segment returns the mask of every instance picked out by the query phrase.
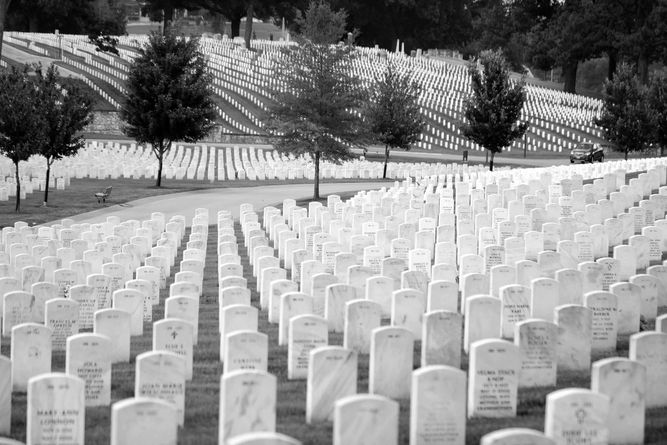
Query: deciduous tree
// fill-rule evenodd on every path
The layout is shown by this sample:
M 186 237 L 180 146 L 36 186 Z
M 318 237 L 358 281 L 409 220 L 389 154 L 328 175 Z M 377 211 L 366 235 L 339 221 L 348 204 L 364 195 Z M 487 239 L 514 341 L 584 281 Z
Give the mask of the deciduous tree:
M 385 156 L 383 172 L 383 178 L 386 178 L 387 166 L 391 149 L 399 148 L 408 151 L 414 143 L 418 141 L 426 125 L 421 113 L 419 101 L 420 88 L 418 84 L 411 80 L 408 73 L 400 72 L 397 67 L 389 63 L 385 71 L 376 81 L 366 113 L 370 128 L 376 139 L 385 145 Z
M 653 139 L 660 147 L 660 155 L 664 156 L 664 151 L 667 146 L 667 75 L 663 73 L 654 77 L 651 82 L 648 94 L 648 98 L 650 110 L 650 116 L 652 117 L 653 135 Z
M 179 38 L 171 34 L 163 35 L 153 33 L 144 47 L 140 49 L 140 55 L 134 60 L 130 69 L 126 86 L 128 92 L 120 111 L 120 116 L 127 123 L 123 129 L 124 133 L 141 143 L 149 143 L 158 161 L 158 171 L 156 186 L 161 187 L 163 159 L 175 141 L 195 142 L 206 136 L 215 125 L 216 112 L 210 88 L 210 76 L 206 71 L 206 61 L 199 49 L 198 39 Z
M 603 127 L 607 139 L 615 144 L 616 149 L 623 152 L 627 161 L 629 152 L 644 151 L 652 139 L 652 128 L 647 101 L 646 87 L 641 84 L 632 67 L 626 64 L 621 64 L 611 81 L 607 80 L 604 85 L 603 92 L 604 107 L 600 118 L 596 119 L 597 125 Z
M 277 86 L 273 92 L 276 100 L 270 111 L 268 127 L 277 138 L 276 149 L 297 155 L 309 154 L 314 162 L 314 186 L 313 199 L 319 199 L 319 172 L 321 159 L 336 162 L 347 160 L 354 156 L 350 149 L 352 145 L 364 145 L 368 140 L 366 129 L 358 113 L 361 109 L 366 96 L 359 79 L 352 71 L 352 61 L 355 56 L 354 47 L 336 43 L 345 33 L 345 12 L 333 12 L 328 4 L 322 1 L 312 2 L 302 19 L 303 38 L 300 44 L 287 49 L 279 64 L 277 72 Z
M 13 68 L 0 71 L 0 152 L 9 158 L 15 166 L 16 190 L 16 200 L 15 211 L 19 212 L 20 208 L 21 186 L 19 166 L 20 161 L 26 161 L 36 152 L 36 148 L 42 144 L 44 120 L 39 108 L 39 99 L 35 83 L 28 74 L 29 68 L 26 64 L 22 69 Z
M 490 169 L 492 172 L 495 153 L 499 153 L 506 147 L 510 146 L 513 141 L 523 136 L 528 127 L 527 123 L 519 121 L 521 112 L 526 96 L 523 80 L 515 83 L 510 80 L 508 64 L 501 53 L 496 51 L 486 51 L 481 54 L 480 59 L 481 69 L 476 63 L 472 63 L 467 67 L 472 83 L 472 94 L 466 101 L 464 113 L 465 121 L 461 129 L 465 136 L 487 150 L 490 154 Z
M 85 146 L 85 140 L 82 133 L 85 126 L 92 120 L 92 103 L 90 97 L 74 84 L 65 86 L 55 66 L 51 65 L 44 74 L 40 68 L 36 72 L 36 81 L 39 97 L 39 111 L 43 119 L 43 131 L 42 144 L 37 147 L 37 153 L 45 158 L 47 164 L 44 197 L 44 205 L 48 203 L 49 184 L 51 167 L 56 160 L 75 155 L 79 150 Z

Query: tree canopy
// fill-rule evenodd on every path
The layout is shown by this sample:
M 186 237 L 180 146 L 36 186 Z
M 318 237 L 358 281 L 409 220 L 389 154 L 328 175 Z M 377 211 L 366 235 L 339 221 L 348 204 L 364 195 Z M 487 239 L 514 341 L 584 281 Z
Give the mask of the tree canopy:
M 29 69 L 27 65 L 20 69 L 13 67 L 7 70 L 0 70 L 0 153 L 5 155 L 14 163 L 15 169 L 16 188 L 17 197 L 15 209 L 18 213 L 20 209 L 20 196 L 21 198 L 19 163 L 27 160 L 36 152 L 36 148 L 42 144 L 44 139 L 44 118 L 40 111 L 40 102 L 36 85 L 29 75 Z
M 399 71 L 397 67 L 389 63 L 384 73 L 375 80 L 375 84 L 371 94 L 370 101 L 365 113 L 370 129 L 377 141 L 385 145 L 385 156 L 383 178 L 386 178 L 387 165 L 391 148 L 397 148 L 407 150 L 420 139 L 421 134 L 426 125 L 421 113 L 421 108 L 418 101 L 420 92 L 419 85 L 410 79 L 410 75 Z
M 491 154 L 490 169 L 493 170 L 493 162 L 495 154 L 500 152 L 515 140 L 523 136 L 528 127 L 527 123 L 518 122 L 526 95 L 523 81 L 514 83 L 510 80 L 508 64 L 502 54 L 493 50 L 482 53 L 479 62 L 481 67 L 474 63 L 469 64 L 468 69 L 472 84 L 472 93 L 466 102 L 464 112 L 465 123 L 461 127 L 463 135 L 486 149 Z
M 650 115 L 652 119 L 653 133 L 653 141 L 660 146 L 660 153 L 662 157 L 667 146 L 667 74 L 663 73 L 654 77 L 651 82 L 648 95 L 649 101 Z
M 342 36 L 345 30 L 344 15 L 331 9 L 326 2 L 312 2 L 303 16 L 304 26 L 303 40 L 300 45 L 288 48 L 279 62 L 276 87 L 273 92 L 276 102 L 270 109 L 268 129 L 276 136 L 275 147 L 279 150 L 297 155 L 308 154 L 313 158 L 315 170 L 314 199 L 319 199 L 319 160 L 338 162 L 352 158 L 351 146 L 364 144 L 368 139 L 366 129 L 359 114 L 366 97 L 359 78 L 352 73 L 352 61 L 355 56 L 354 48 L 340 43 L 335 44 L 335 36 Z
M 39 111 L 43 119 L 43 137 L 40 145 L 36 145 L 36 153 L 44 157 L 47 163 L 44 203 L 48 202 L 50 171 L 53 161 L 74 155 L 85 146 L 85 140 L 82 133 L 86 125 L 92 121 L 92 103 L 90 97 L 74 84 L 64 86 L 55 65 L 50 65 L 44 73 L 41 68 L 37 68 L 35 81 L 38 91 Z
M 128 93 L 120 111 L 120 116 L 126 123 L 123 132 L 138 142 L 150 144 L 159 164 L 156 185 L 161 186 L 163 157 L 170 149 L 174 141 L 195 142 L 206 136 L 215 126 L 216 112 L 210 89 L 210 76 L 206 71 L 206 62 L 204 56 L 199 50 L 199 43 L 197 39 L 179 38 L 171 34 L 163 35 L 153 33 L 131 66 L 126 85 Z
M 621 64 L 612 79 L 605 82 L 603 93 L 604 97 L 604 106 L 602 114 L 595 122 L 604 129 L 606 138 L 616 145 L 615 149 L 624 152 L 626 161 L 629 153 L 645 150 L 650 143 L 653 136 L 648 104 L 646 87 L 642 85 L 630 66 L 626 64 Z

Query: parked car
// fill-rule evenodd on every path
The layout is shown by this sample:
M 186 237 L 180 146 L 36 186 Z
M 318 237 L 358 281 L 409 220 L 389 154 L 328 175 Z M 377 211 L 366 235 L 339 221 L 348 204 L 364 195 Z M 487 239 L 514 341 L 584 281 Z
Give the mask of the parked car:
M 596 161 L 603 162 L 604 158 L 604 151 L 603 147 L 599 144 L 589 143 L 581 143 L 575 148 L 571 151 L 570 155 L 570 159 L 571 163 L 579 162 L 586 163 L 592 163 Z

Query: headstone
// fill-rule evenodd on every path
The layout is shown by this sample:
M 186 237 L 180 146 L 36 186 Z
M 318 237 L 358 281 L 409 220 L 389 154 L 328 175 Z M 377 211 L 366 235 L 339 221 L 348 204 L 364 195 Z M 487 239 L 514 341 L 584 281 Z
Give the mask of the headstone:
M 557 374 L 557 353 L 558 327 L 553 323 L 543 320 L 529 319 L 516 324 L 514 342 L 518 346 L 521 356 L 521 370 L 519 376 L 519 387 L 534 387 L 555 386 Z
M 79 332 L 79 304 L 72 300 L 61 298 L 56 298 L 46 302 L 45 307 L 45 319 L 44 324 L 52 330 L 52 351 L 65 351 L 67 338 Z
M 111 402 L 111 366 L 112 362 L 109 353 L 112 344 L 108 337 L 98 334 L 83 333 L 71 336 L 67 339 L 66 354 L 66 367 L 67 374 L 77 376 L 85 382 L 85 403 L 87 407 L 102 406 L 108 406 Z
M 117 309 L 104 309 L 97 311 L 94 315 L 94 323 L 93 332 L 97 334 L 103 335 L 110 339 L 111 343 L 110 350 L 107 352 L 113 363 L 124 362 L 129 362 L 130 354 L 131 316 L 127 311 Z
M 466 301 L 466 305 L 464 323 L 464 348 L 467 353 L 471 344 L 479 340 L 493 338 L 499 338 L 501 331 L 501 303 L 500 299 L 494 297 L 482 295 L 478 295 L 470 298 Z
M 609 287 L 609 291 L 617 296 L 617 323 L 619 335 L 630 335 L 639 332 L 640 326 L 641 294 L 641 288 L 635 284 L 623 282 L 613 284 Z
M 477 417 L 487 418 L 500 417 L 515 417 L 516 413 L 519 375 L 521 370 L 521 355 L 518 347 L 511 343 L 503 340 L 487 339 L 474 342 L 470 348 L 469 380 L 468 389 L 468 418 Z
M 184 358 L 174 353 L 166 351 L 150 351 L 137 355 L 136 360 L 135 384 L 134 389 L 135 397 L 145 397 L 163 400 L 176 408 L 178 415 L 178 424 L 183 427 L 185 408 L 185 362 Z
M 399 403 L 382 396 L 367 394 L 361 394 L 343 398 L 336 402 L 334 411 L 333 434 L 333 445 L 365 445 L 369 444 L 398 445 L 399 429 Z
M 651 390 L 646 385 L 646 369 L 642 364 L 628 359 L 615 357 L 597 361 L 592 365 L 591 386 L 592 391 L 609 397 L 609 413 L 607 424 L 609 431 L 609 444 L 617 444 L 640 445 L 644 443 L 645 412 L 645 401 L 647 390 Z
M 25 392 L 27 390 L 28 382 L 34 376 L 51 372 L 52 358 L 52 342 L 51 338 L 52 334 L 50 329 L 42 324 L 32 323 L 25 323 L 13 327 L 11 335 L 11 360 L 12 370 L 11 374 L 13 391 Z
M 164 303 L 164 318 L 173 318 L 189 322 L 192 326 L 193 330 L 192 332 L 194 345 L 196 345 L 199 332 L 199 299 L 183 295 L 177 295 L 166 299 Z
M 412 372 L 412 379 L 410 403 L 410 444 L 465 444 L 466 428 L 465 406 L 466 402 L 466 375 L 464 371 L 453 367 L 445 366 L 427 366 Z
M 617 318 L 617 311 L 618 303 L 616 295 L 609 292 L 601 291 L 594 291 L 586 294 L 584 298 L 584 305 L 590 309 L 592 313 L 592 351 L 597 352 L 603 351 L 612 352 L 616 350 L 618 329 Z
M 395 399 L 409 398 L 410 392 L 410 377 L 413 366 L 413 352 L 414 340 L 410 331 L 404 328 L 390 326 L 392 327 L 379 327 L 372 332 L 369 371 L 369 393 L 386 396 Z
M 176 353 L 185 359 L 185 374 L 188 381 L 192 379 L 193 369 L 193 327 L 191 323 L 182 320 L 174 319 L 163 319 L 153 324 L 153 328 L 152 351 L 158 351 L 162 350 Z
M 289 323 L 288 346 L 288 379 L 306 379 L 308 374 L 309 355 L 311 350 L 328 344 L 328 332 L 327 323 L 325 319 L 316 315 L 300 315 L 290 319 Z
M 530 317 L 531 310 L 530 305 L 530 289 L 524 286 L 511 284 L 500 288 L 500 296 L 502 308 L 501 321 L 501 335 L 503 338 L 514 339 L 514 326 L 518 323 Z
M 650 408 L 667 406 L 667 379 L 664 378 L 667 374 L 667 334 L 656 332 L 642 332 L 630 336 L 629 347 L 629 358 L 638 362 L 644 365 L 646 369 L 646 384 L 648 390 L 646 394 L 646 407 Z
M 325 310 L 324 314 L 327 321 L 329 330 L 335 332 L 344 332 L 345 308 L 346 303 L 357 298 L 357 289 L 351 285 L 343 284 L 333 284 L 328 286 L 325 291 Z
M 84 445 L 85 423 L 85 382 L 78 377 L 59 373 L 46 373 L 29 379 L 27 394 L 26 433 L 26 444 L 56 444 L 65 443 L 73 445 Z
M 313 301 L 312 297 L 302 293 L 296 292 L 291 292 L 281 295 L 279 321 L 279 333 L 278 344 L 281 346 L 286 345 L 288 338 L 289 322 L 292 317 L 309 314 L 313 314 Z
M 422 333 L 422 319 L 426 309 L 425 295 L 420 291 L 412 289 L 403 289 L 392 292 L 392 302 L 391 325 L 407 328 L 412 334 L 414 339 L 420 340 Z
M 111 414 L 111 445 L 138 444 L 167 444 L 172 445 L 177 443 L 178 431 L 178 415 L 177 408 L 173 405 L 157 398 L 137 398 L 122 399 L 112 405 Z
M 607 424 L 609 412 L 609 400 L 607 396 L 586 389 L 576 388 L 568 388 L 549 393 L 546 398 L 545 419 L 545 434 L 559 444 L 607 444 L 609 440 L 609 431 Z
M 112 300 L 113 308 L 126 311 L 130 314 L 131 326 L 131 336 L 139 336 L 143 335 L 143 331 L 144 295 L 139 291 L 131 289 L 119 289 L 112 293 Z
M 248 330 L 257 331 L 258 325 L 258 309 L 252 306 L 240 305 L 232 305 L 221 308 L 219 323 L 219 328 L 221 336 L 220 349 L 220 359 L 224 358 L 225 336 L 233 332 L 239 330 Z
M 586 307 L 575 305 L 564 305 L 556 307 L 554 320 L 558 327 L 558 346 L 557 350 L 558 362 L 558 369 L 572 371 L 590 371 L 592 339 L 592 311 Z
M 225 344 L 223 361 L 224 365 L 223 372 L 226 373 L 238 370 L 256 370 L 266 372 L 268 367 L 268 335 L 255 331 L 241 331 L 237 330 L 226 335 L 223 340 Z
M 421 351 L 421 367 L 433 365 L 444 365 L 456 368 L 460 368 L 461 364 L 461 354 L 463 343 L 463 316 L 456 312 L 444 310 L 437 310 L 425 314 L 423 320 Z
M 251 371 L 239 370 L 222 375 L 221 380 L 219 417 L 219 444 L 225 444 L 230 439 L 241 434 L 255 432 L 274 432 L 276 423 L 276 399 L 277 389 L 275 376 L 261 371 Z
M 307 382 L 306 411 L 306 422 L 310 423 L 333 420 L 334 408 L 336 401 L 345 397 L 356 394 L 357 388 L 357 355 L 355 351 L 337 346 L 324 346 L 311 350 L 309 360 Z
M 11 430 L 12 402 L 12 374 L 13 368 L 11 359 L 7 357 L 0 355 L 0 434 L 9 436 Z
M 556 445 L 556 442 L 550 438 L 546 437 L 542 432 L 526 428 L 504 428 L 484 435 L 481 439 L 480 445 Z

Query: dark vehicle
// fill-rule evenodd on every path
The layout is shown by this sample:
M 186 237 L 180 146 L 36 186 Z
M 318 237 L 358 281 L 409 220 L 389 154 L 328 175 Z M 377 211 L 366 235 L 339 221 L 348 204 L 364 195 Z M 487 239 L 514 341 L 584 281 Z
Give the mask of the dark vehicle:
M 570 159 L 571 163 L 579 162 L 588 163 L 592 163 L 596 161 L 603 162 L 604 158 L 604 151 L 603 147 L 598 144 L 588 143 L 581 143 L 575 148 L 571 151 L 570 155 Z

